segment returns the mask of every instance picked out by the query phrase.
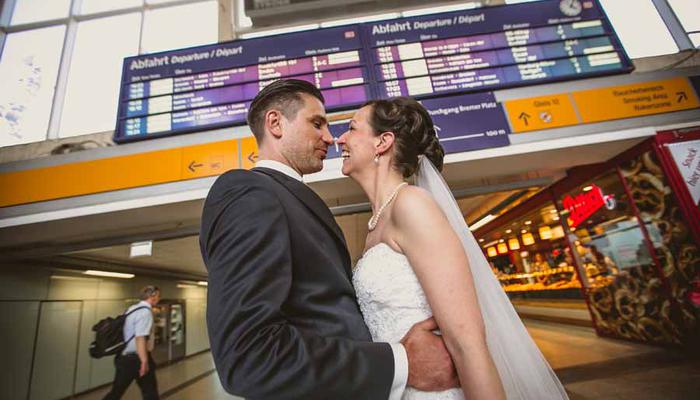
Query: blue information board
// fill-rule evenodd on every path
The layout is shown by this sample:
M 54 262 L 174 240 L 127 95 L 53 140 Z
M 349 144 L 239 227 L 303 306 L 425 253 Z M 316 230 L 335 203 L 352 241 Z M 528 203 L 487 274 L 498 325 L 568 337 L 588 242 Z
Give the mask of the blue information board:
M 547 0 L 538 2 L 498 6 L 308 31 L 210 45 L 127 58 L 124 62 L 115 141 L 124 142 L 244 124 L 250 102 L 261 89 L 276 79 L 292 77 L 312 82 L 323 92 L 328 112 L 354 108 L 370 99 L 400 96 L 428 99 L 450 95 L 444 101 L 457 101 L 455 94 L 490 91 L 510 87 L 628 72 L 634 69 L 597 0 Z
M 441 144 L 447 154 L 496 147 L 506 146 L 510 144 L 508 137 L 510 131 L 509 126 L 501 105 L 496 102 L 494 95 L 490 92 L 429 99 L 421 101 L 422 105 L 427 109 L 432 119 Z

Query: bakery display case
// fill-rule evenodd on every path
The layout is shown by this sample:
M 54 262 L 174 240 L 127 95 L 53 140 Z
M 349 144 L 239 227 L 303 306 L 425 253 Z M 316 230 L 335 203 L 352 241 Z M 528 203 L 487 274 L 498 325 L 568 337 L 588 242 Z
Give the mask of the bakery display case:
M 582 298 L 580 290 L 581 286 L 571 252 L 564 238 L 565 234 L 559 214 L 553 203 L 546 203 L 533 210 L 512 218 L 501 218 L 501 223 L 486 232 L 480 231 L 477 237 L 498 279 L 511 299 L 518 298 L 528 299 L 541 298 L 553 299 L 560 298 Z

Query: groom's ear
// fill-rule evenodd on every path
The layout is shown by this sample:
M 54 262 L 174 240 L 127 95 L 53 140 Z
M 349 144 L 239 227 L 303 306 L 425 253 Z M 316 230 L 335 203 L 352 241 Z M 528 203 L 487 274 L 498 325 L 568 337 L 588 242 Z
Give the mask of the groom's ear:
M 266 130 L 270 132 L 274 137 L 279 139 L 283 135 L 282 119 L 282 115 L 280 111 L 273 109 L 266 111 L 265 115 L 264 122 Z
M 395 140 L 395 136 L 393 132 L 387 131 L 388 132 L 383 132 L 378 136 L 379 140 L 377 146 L 376 144 L 376 149 L 378 154 L 383 154 L 389 150 L 393 145 Z

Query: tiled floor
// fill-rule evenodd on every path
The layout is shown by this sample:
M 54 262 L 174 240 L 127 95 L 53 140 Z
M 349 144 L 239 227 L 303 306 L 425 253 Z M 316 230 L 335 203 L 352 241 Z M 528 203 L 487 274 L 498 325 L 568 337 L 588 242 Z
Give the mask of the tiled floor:
M 700 360 L 692 359 L 676 351 L 623 341 L 600 338 L 589 328 L 534 321 L 526 321 L 528 330 L 564 384 L 572 400 L 675 400 L 700 399 Z M 225 393 L 219 382 L 209 352 L 158 370 L 159 386 L 164 399 L 173 400 L 206 399 L 214 400 L 240 399 Z M 103 389 L 78 398 L 82 400 L 100 399 L 109 389 Z M 127 393 L 124 400 L 139 399 L 138 389 L 134 383 Z
M 700 359 L 691 359 L 678 351 L 634 343 L 597 337 L 591 329 L 564 325 L 527 321 L 526 325 L 538 345 L 564 384 L 572 400 L 648 400 L 662 399 L 673 400 L 700 399 Z
M 169 398 L 169 396 L 188 388 L 193 384 L 206 380 L 207 377 L 213 377 L 216 385 L 220 387 L 214 368 L 214 364 L 210 352 L 205 352 L 188 358 L 183 361 L 168 366 L 157 368 L 156 373 L 159 391 L 163 398 Z M 111 387 L 105 387 L 74 398 L 82 400 L 95 400 L 102 399 L 109 391 Z M 136 400 L 141 399 L 139 388 L 134 381 L 123 397 L 123 400 Z M 187 398 L 196 399 L 207 399 L 208 397 L 193 396 Z M 211 398 L 229 399 L 234 397 L 224 397 L 220 396 Z M 190 386 L 182 386 L 188 382 Z M 220 393 L 225 394 L 223 388 Z M 183 399 L 186 397 L 177 397 Z

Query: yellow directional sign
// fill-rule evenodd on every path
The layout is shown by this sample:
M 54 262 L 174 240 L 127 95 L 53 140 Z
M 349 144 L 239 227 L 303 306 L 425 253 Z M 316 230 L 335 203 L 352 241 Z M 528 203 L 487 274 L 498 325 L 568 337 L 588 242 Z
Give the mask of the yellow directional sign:
M 182 152 L 181 173 L 182 179 L 188 179 L 222 174 L 224 172 L 238 167 L 238 143 L 234 140 L 213 143 L 194 146 L 190 146 L 182 148 Z
M 573 125 L 579 122 L 573 105 L 568 94 L 555 94 L 545 96 L 514 100 L 505 101 L 505 108 L 512 126 L 512 131 L 517 133 Z
M 94 160 L 0 174 L 0 207 L 10 206 L 29 203 L 152 185 L 221 174 L 227 170 L 239 167 L 238 158 L 238 140 L 227 140 L 217 142 Z
M 241 154 L 242 162 L 241 167 L 244 169 L 250 169 L 254 167 L 257 161 L 258 157 L 258 150 L 257 143 L 254 137 L 249 137 L 247 138 L 241 139 Z
M 627 118 L 692 109 L 700 107 L 700 103 L 688 79 L 684 77 L 679 77 L 672 79 L 596 89 L 574 92 L 573 96 L 584 123 L 590 123 L 618 119 Z

